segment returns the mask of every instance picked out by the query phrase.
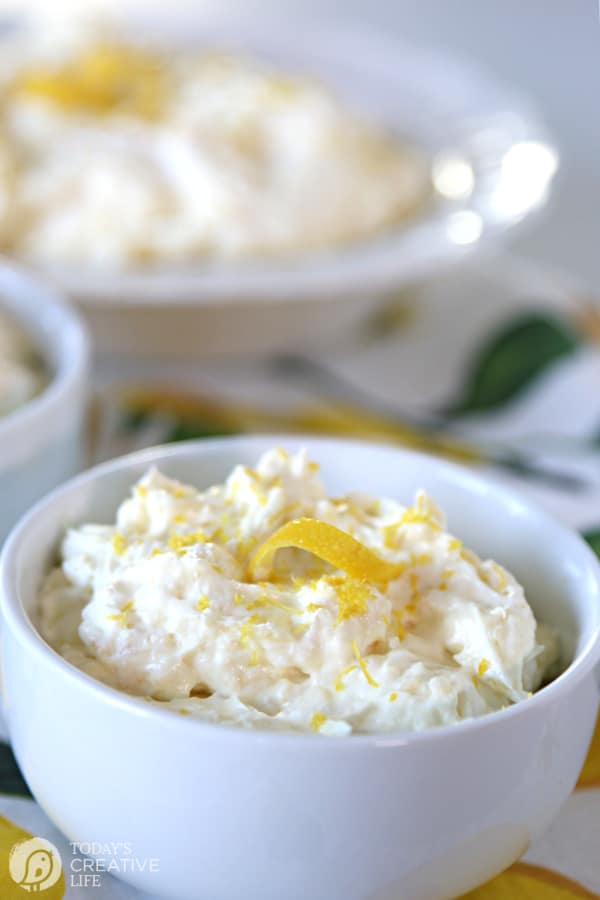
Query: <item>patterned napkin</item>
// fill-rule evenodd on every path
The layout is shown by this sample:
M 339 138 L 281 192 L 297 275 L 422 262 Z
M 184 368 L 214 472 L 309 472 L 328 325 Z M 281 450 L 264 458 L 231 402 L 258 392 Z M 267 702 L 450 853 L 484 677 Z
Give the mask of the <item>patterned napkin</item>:
M 313 432 L 352 436 L 424 449 L 492 471 L 495 477 L 526 493 L 583 533 L 600 554 L 600 308 L 586 292 L 566 278 L 504 255 L 387 299 L 355 336 L 352 346 L 329 347 L 326 354 L 277 355 L 262 360 L 136 362 L 111 360 L 99 369 L 97 402 L 89 435 L 96 460 L 159 442 L 244 432 Z M 549 832 L 509 870 L 467 896 L 471 900 L 565 900 L 576 897 L 600 897 L 600 724 L 578 786 Z M 22 889 L 11 880 L 5 860 L 21 829 L 53 841 L 63 860 L 63 877 L 43 896 L 142 899 L 142 895 L 104 874 L 99 886 L 85 888 L 71 883 L 73 850 L 46 819 L 27 792 L 7 746 L 0 745 L 0 894 L 1 898 L 23 897 Z

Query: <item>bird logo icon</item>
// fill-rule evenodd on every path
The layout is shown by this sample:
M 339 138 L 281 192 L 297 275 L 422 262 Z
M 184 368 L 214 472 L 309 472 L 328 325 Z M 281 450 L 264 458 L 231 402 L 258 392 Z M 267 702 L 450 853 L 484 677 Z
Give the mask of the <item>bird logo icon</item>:
M 12 846 L 9 858 L 9 872 L 12 880 L 24 890 L 30 893 L 40 893 L 52 887 L 59 880 L 62 870 L 62 865 L 59 853 L 55 846 L 50 842 L 44 839 L 35 837 L 31 839 L 19 842 Z

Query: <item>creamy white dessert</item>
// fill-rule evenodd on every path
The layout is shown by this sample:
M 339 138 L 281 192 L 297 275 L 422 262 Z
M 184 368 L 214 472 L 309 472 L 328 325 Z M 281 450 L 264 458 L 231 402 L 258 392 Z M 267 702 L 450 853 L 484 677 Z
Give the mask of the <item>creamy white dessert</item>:
M 95 43 L 88 37 L 63 43 L 6 47 L 0 66 L 0 248 L 39 263 L 120 267 L 292 254 L 331 246 L 369 236 L 412 215 L 428 193 L 428 173 L 422 157 L 350 110 L 327 89 L 307 78 L 277 71 L 265 63 L 210 52 L 137 48 L 119 43 L 114 35 Z
M 5 415 L 24 405 L 40 391 L 44 383 L 43 368 L 38 356 L 29 339 L 14 321 L 0 310 L 0 417 Z
M 345 735 L 351 732 L 407 732 L 458 722 L 525 700 L 554 671 L 560 652 L 554 631 L 537 624 L 518 581 L 495 561 L 482 561 L 445 530 L 443 514 L 422 491 L 411 507 L 357 493 L 328 498 L 316 466 L 302 451 L 292 456 L 276 448 L 263 456 L 254 470 L 238 465 L 225 483 L 201 492 L 150 469 L 119 508 L 114 525 L 87 524 L 67 531 L 61 550 L 60 564 L 46 579 L 40 594 L 39 628 L 44 637 L 65 658 L 91 676 L 131 694 L 145 697 L 181 713 L 220 723 Z

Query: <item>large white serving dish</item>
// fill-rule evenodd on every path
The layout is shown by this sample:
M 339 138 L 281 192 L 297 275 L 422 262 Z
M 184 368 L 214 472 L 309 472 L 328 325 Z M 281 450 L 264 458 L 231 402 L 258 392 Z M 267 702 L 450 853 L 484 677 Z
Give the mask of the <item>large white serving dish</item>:
M 544 126 L 527 102 L 477 66 L 406 44 L 394 36 L 318 22 L 298 21 L 192 14 L 173 16 L 154 11 L 149 17 L 130 20 L 129 30 L 171 43 L 224 48 L 265 59 L 285 69 L 313 74 L 332 87 L 349 105 L 420 149 L 430 165 L 433 197 L 418 214 L 398 229 L 336 250 L 279 260 L 193 265 L 186 268 L 159 267 L 126 271 L 55 268 L 48 274 L 84 308 L 100 349 L 120 353 L 198 355 L 262 351 L 337 338 L 367 314 L 378 297 L 476 251 L 507 228 L 514 226 L 545 202 L 558 160 Z

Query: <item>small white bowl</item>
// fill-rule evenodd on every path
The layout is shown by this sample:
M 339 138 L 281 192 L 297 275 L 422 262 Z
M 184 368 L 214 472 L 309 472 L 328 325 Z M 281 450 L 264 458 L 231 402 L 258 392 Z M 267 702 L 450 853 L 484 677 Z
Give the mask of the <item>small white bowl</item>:
M 49 495 L 21 522 L 6 544 L 1 564 L 2 658 L 5 708 L 15 755 L 39 804 L 71 841 L 128 842 L 137 860 L 158 860 L 159 871 L 127 871 L 122 877 L 141 889 L 177 900 L 237 900 L 241 897 L 283 900 L 443 900 L 470 890 L 515 861 L 550 823 L 574 786 L 588 747 L 598 703 L 598 683 L 591 675 L 600 658 L 600 586 L 598 561 L 582 539 L 519 497 L 473 472 L 427 456 L 361 443 L 261 436 L 197 442 L 148 450 L 95 468 Z M 560 629 L 565 657 L 564 673 L 527 701 L 485 717 L 421 733 L 330 738 L 314 735 L 244 730 L 182 717 L 107 687 L 68 664 L 42 640 L 29 617 L 36 607 L 38 587 L 66 526 L 85 521 L 109 521 L 133 481 L 151 464 L 203 487 L 223 478 L 235 463 L 252 463 L 273 444 L 295 449 L 301 443 L 319 463 L 332 493 L 355 488 L 408 500 L 417 486 L 428 488 L 448 513 L 452 529 L 483 556 L 492 555 L 521 578 L 537 616 Z
M 32 400 L 0 419 L 0 543 L 21 514 L 49 490 L 80 470 L 83 462 L 83 429 L 90 360 L 90 348 L 86 332 L 80 318 L 60 300 L 52 290 L 10 266 L 0 264 L 0 308 L 21 326 L 46 365 L 49 377 L 47 386 Z

